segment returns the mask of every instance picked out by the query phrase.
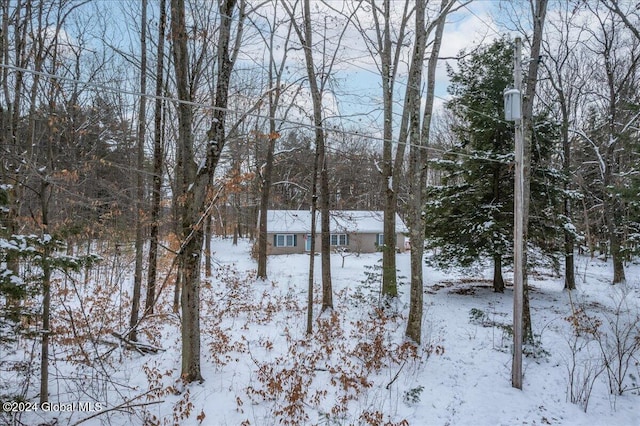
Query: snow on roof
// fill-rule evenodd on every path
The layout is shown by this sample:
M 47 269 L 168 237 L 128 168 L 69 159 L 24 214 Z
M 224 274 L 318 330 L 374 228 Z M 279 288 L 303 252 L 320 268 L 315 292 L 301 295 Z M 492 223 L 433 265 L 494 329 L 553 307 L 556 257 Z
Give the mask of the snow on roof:
M 330 213 L 330 232 L 335 233 L 383 233 L 383 211 L 341 210 L 332 210 Z M 311 228 L 311 212 L 307 210 L 267 210 L 267 228 L 270 233 L 308 233 Z M 404 233 L 408 232 L 407 228 L 401 218 L 396 213 L 396 233 Z M 320 232 L 320 216 L 318 212 L 316 224 L 316 232 Z

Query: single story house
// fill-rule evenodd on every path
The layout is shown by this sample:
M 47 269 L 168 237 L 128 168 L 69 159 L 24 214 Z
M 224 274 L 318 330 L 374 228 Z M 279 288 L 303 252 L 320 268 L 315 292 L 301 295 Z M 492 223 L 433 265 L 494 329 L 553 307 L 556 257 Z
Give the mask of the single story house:
M 330 214 L 330 238 L 331 246 L 336 249 L 344 249 L 358 253 L 365 253 L 376 252 L 383 243 L 383 211 L 366 211 L 332 210 Z M 282 254 L 303 253 L 311 251 L 311 212 L 307 210 L 267 210 L 268 254 Z M 402 253 L 405 249 L 405 235 L 408 230 L 401 218 L 396 213 L 396 249 Z M 320 252 L 320 234 L 321 230 L 320 217 L 319 211 L 316 222 L 316 230 L 315 251 Z

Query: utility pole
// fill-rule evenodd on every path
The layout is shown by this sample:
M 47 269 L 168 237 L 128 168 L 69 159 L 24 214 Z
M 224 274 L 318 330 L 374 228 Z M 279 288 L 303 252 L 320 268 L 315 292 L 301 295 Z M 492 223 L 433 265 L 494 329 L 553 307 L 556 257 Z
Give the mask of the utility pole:
M 515 165 L 514 188 L 514 295 L 513 318 L 513 336 L 514 340 L 513 349 L 512 378 L 512 384 L 514 388 L 522 389 L 522 352 L 523 330 L 523 275 L 524 271 L 523 258 L 523 231 L 524 195 L 524 179 L 523 162 L 524 158 L 523 141 L 522 92 L 521 52 L 522 46 L 521 37 L 516 37 L 515 41 L 514 64 L 514 83 L 517 100 L 517 111 L 513 111 L 513 117 L 515 124 Z

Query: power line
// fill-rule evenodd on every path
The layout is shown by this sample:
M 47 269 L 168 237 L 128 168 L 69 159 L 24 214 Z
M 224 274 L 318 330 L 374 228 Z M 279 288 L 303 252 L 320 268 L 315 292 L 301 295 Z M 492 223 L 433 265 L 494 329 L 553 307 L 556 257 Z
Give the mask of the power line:
M 486 26 L 489 30 L 493 31 L 496 35 L 501 36 L 496 30 L 481 17 L 476 14 L 466 3 L 463 7 L 471 14 Z M 468 106 L 460 105 L 468 111 L 481 115 L 494 121 L 500 123 L 506 123 L 506 121 L 488 115 L 480 111 L 474 110 Z M 349 66 L 377 76 L 380 76 L 376 72 L 364 66 L 360 65 L 357 63 L 350 63 Z M 219 9 L 211 12 L 217 18 L 224 17 L 233 20 L 239 19 L 239 17 L 235 15 L 232 16 L 221 13 Z M 198 103 L 192 103 L 191 105 L 214 110 L 217 108 Z M 407 83 L 399 78 L 394 81 L 398 84 L 406 87 Z M 136 96 L 144 96 L 156 98 L 161 98 L 150 95 L 138 93 L 130 93 Z M 275 37 L 283 41 L 286 39 L 280 34 L 274 32 L 274 37 Z M 435 98 L 445 101 L 445 102 L 449 100 L 441 96 L 434 95 Z M 372 57 L 371 53 L 363 50 L 363 57 L 367 56 Z M 125 2 L 134 0 L 102 0 L 105 1 L 118 1 Z M 245 115 L 263 118 L 265 117 L 253 114 L 247 114 Z M 189 104 L 189 101 L 180 101 L 176 99 L 172 99 L 175 101 Z M 496 2 L 501 0 L 481 0 L 483 1 Z M 302 123 L 296 122 L 291 122 L 292 124 L 303 125 Z M 315 128 L 315 126 L 309 125 L 305 126 Z M 258 31 L 262 30 L 256 26 L 255 27 Z M 286 120 L 279 120 L 282 122 L 289 122 Z M 314 0 L 320 2 L 323 0 Z M 352 60 L 355 58 L 350 58 L 348 59 Z M 127 92 L 119 92 L 123 93 Z
M 183 100 L 173 97 L 150 94 L 121 88 L 116 88 L 103 84 L 85 81 L 79 79 L 62 76 L 42 71 L 38 71 L 26 68 L 5 64 L 0 64 L 0 68 L 4 68 L 17 72 L 22 72 L 47 78 L 80 85 L 113 93 L 164 101 L 179 104 L 184 104 L 210 111 L 221 111 L 233 113 L 244 116 L 268 120 L 270 116 L 249 111 L 242 111 L 231 108 L 223 108 L 208 104 L 191 101 Z M 318 129 L 344 135 L 358 137 L 365 137 L 371 140 L 382 142 L 388 141 L 381 137 L 373 135 L 368 135 L 358 131 L 350 131 L 334 127 L 318 126 L 303 122 L 285 119 L 278 119 L 279 122 L 298 127 L 302 127 L 313 130 Z M 398 144 L 402 144 L 414 148 L 423 149 L 442 154 L 448 153 L 451 151 L 428 146 L 419 145 L 408 142 L 401 142 L 393 139 L 389 141 Z M 480 112 L 469 109 L 469 110 L 486 116 L 500 122 L 504 121 Z M 477 156 L 461 153 L 455 153 L 458 155 L 477 159 Z M 502 161 L 490 159 L 486 159 L 486 161 L 502 163 Z M 443 99 L 445 98 L 436 96 L 436 98 Z
M 495 30 L 492 25 L 488 24 L 483 18 L 479 16 L 472 10 L 466 5 L 462 6 L 471 14 L 475 17 L 489 29 L 499 37 L 502 37 L 502 34 Z

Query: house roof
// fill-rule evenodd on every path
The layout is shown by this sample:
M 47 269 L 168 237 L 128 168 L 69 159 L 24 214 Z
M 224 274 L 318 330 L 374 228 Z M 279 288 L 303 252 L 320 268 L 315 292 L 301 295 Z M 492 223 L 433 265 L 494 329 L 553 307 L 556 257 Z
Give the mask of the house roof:
M 330 232 L 335 233 L 383 233 L 383 211 L 343 210 L 332 210 L 330 213 Z M 267 228 L 269 233 L 309 233 L 311 228 L 311 212 L 307 210 L 267 210 Z M 401 218 L 396 213 L 396 233 L 404 233 L 408 232 L 407 228 Z M 316 224 L 316 232 L 320 232 L 319 212 Z

